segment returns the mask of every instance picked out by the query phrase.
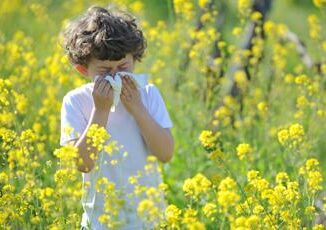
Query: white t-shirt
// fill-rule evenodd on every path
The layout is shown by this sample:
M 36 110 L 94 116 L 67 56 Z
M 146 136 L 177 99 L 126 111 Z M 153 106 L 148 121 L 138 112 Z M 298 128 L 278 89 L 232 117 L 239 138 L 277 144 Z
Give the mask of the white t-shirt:
M 120 148 L 120 154 L 115 154 L 111 157 L 107 154 L 99 153 L 97 164 L 102 163 L 100 172 L 93 169 L 90 173 L 82 173 L 83 179 L 83 185 L 88 181 L 91 185 L 87 190 L 87 195 L 82 197 L 82 203 L 84 211 L 81 225 L 86 227 L 87 222 L 91 223 L 92 229 L 109 229 L 103 225 L 97 219 L 103 212 L 104 198 L 103 194 L 95 192 L 95 184 L 97 179 L 101 177 L 106 177 L 111 181 L 115 183 L 117 188 L 123 187 L 128 194 L 133 192 L 134 186 L 128 183 L 128 178 L 133 175 L 136 175 L 138 170 L 144 170 L 144 168 L 149 151 L 143 138 L 137 123 L 120 101 L 114 112 L 110 112 L 106 128 L 107 131 L 111 136 L 108 141 L 117 141 Z M 61 132 L 60 145 L 63 146 L 69 141 L 79 137 L 84 131 L 87 126 L 94 105 L 92 96 L 93 82 L 90 82 L 70 91 L 64 96 L 61 111 Z M 140 90 L 142 102 L 153 119 L 163 128 L 171 128 L 173 125 L 163 99 L 159 91 L 155 85 L 151 84 L 147 84 L 145 88 Z M 130 220 L 129 224 L 125 225 L 124 229 L 141 229 L 143 224 L 136 212 L 137 204 L 140 201 L 136 198 L 134 201 L 133 212 L 127 214 L 122 211 L 121 218 Z M 159 173 L 153 173 L 143 177 L 139 181 L 140 185 L 153 186 L 157 187 L 162 181 L 161 177 Z M 115 165 L 105 164 L 111 160 L 117 155 L 122 156 L 125 151 L 128 152 L 127 157 L 121 162 Z M 75 130 L 69 134 L 66 134 L 63 129 L 68 126 Z

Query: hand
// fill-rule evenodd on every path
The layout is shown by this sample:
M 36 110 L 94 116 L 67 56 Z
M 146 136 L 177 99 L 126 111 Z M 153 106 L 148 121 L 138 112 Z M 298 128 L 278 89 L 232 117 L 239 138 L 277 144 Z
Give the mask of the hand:
M 120 97 L 121 101 L 130 114 L 135 115 L 135 113 L 141 109 L 143 109 L 143 104 L 141 98 L 141 96 L 137 88 L 137 87 L 133 81 L 129 76 L 123 76 L 122 79 L 122 89 Z
M 113 103 L 113 91 L 112 87 L 108 81 L 103 78 L 105 77 L 100 77 L 96 79 L 92 93 L 94 104 L 95 109 L 102 111 L 109 111 Z

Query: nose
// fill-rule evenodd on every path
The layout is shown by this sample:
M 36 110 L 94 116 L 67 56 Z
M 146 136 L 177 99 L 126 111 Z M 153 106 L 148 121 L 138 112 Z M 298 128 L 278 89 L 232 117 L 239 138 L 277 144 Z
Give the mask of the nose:
M 109 74 L 110 75 L 114 78 L 116 73 L 118 72 L 115 70 L 114 71 L 110 71 Z

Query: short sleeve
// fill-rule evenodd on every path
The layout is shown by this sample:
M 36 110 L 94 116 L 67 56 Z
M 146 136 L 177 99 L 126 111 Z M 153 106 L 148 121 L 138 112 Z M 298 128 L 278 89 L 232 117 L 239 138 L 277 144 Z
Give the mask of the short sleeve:
M 61 110 L 61 128 L 60 145 L 63 146 L 69 141 L 80 137 L 80 136 L 84 131 L 87 125 L 87 121 L 83 115 L 82 111 L 79 104 L 77 100 L 69 94 L 68 94 L 64 96 L 62 105 Z
M 171 120 L 167 109 L 164 101 L 159 90 L 155 85 L 151 85 L 149 92 L 149 112 L 150 114 L 153 118 L 161 127 L 165 128 L 169 128 L 173 127 L 173 124 Z

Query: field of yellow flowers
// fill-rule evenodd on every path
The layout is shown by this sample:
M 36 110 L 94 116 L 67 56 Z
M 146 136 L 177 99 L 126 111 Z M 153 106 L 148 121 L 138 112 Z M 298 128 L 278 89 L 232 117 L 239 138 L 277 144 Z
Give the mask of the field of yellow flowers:
M 174 124 L 175 149 L 173 161 L 158 168 L 153 167 L 156 158 L 150 157 L 143 172 L 129 178 L 129 182 L 136 185 L 135 195 L 143 197 L 137 209 L 138 214 L 146 223 L 145 229 L 153 224 L 160 229 L 326 229 L 326 194 L 325 190 L 326 156 L 326 44 L 325 38 L 326 0 L 288 0 L 280 1 L 234 0 L 228 1 L 206 0 L 138 0 L 88 0 L 59 1 L 55 0 L 1 0 L 0 8 L 0 229 L 79 229 L 82 211 L 80 200 L 83 192 L 81 174 L 75 167 L 74 158 L 77 153 L 73 146 L 60 147 L 60 110 L 63 96 L 70 90 L 88 81 L 74 71 L 59 44 L 59 32 L 67 23 L 69 18 L 73 18 L 93 4 L 104 6 L 110 2 L 130 11 L 138 17 L 148 42 L 148 48 L 145 59 L 137 67 L 136 71 L 149 73 L 152 82 L 160 88 Z M 123 201 L 113 183 L 103 178 L 98 180 L 98 189 L 110 198 L 105 203 L 105 213 L 100 217 L 100 221 L 115 229 L 122 225 L 116 217 Z M 162 172 L 164 182 L 158 187 L 147 188 L 137 183 L 143 173 L 151 173 L 153 169 Z M 89 132 L 90 139 L 99 150 L 105 149 L 110 155 L 114 146 L 102 146 L 109 136 L 104 130 L 94 126 Z M 165 210 L 160 210 L 158 204 L 163 190 L 168 204 Z

